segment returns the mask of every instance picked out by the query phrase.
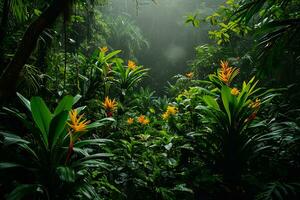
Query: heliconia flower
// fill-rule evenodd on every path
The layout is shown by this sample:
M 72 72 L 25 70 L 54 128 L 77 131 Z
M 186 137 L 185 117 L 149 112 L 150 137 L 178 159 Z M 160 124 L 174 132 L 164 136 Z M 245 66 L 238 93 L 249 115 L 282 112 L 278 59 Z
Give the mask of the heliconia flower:
M 221 64 L 221 67 L 218 72 L 218 78 L 227 85 L 229 85 L 232 79 L 239 73 L 239 69 L 234 67 L 233 69 L 233 67 L 229 67 L 229 63 L 226 61 L 221 61 L 220 66 Z
M 236 88 L 232 88 L 231 90 L 231 94 L 235 96 L 239 95 L 240 91 Z
M 73 140 L 73 134 L 81 132 L 83 132 L 87 131 L 87 125 L 91 122 L 86 120 L 82 120 L 84 114 L 83 114 L 79 116 L 76 109 L 69 111 L 70 122 L 67 122 L 67 125 L 72 129 L 70 129 L 68 134 L 70 138 L 70 141 L 68 150 L 66 160 L 66 162 L 68 162 L 73 152 L 74 141 Z
M 128 64 L 127 65 L 129 69 L 134 70 L 136 67 L 136 63 L 134 61 L 130 60 L 128 60 Z
M 138 117 L 138 122 L 144 125 L 146 125 L 150 123 L 150 120 L 145 117 L 145 115 L 142 115 Z
M 130 125 L 134 123 L 134 119 L 130 117 L 130 118 L 127 119 L 127 123 Z
M 193 72 L 189 72 L 185 74 L 186 77 L 192 79 L 194 77 L 194 73 Z
M 116 101 L 115 100 L 115 99 L 112 100 L 108 97 L 107 96 L 102 104 L 105 110 L 108 117 L 111 117 L 113 113 L 117 108 L 117 104 L 118 105 Z
M 101 48 L 100 46 L 100 51 L 103 53 L 105 53 L 109 50 L 107 46 L 105 46 Z
M 86 128 L 87 126 L 90 122 L 91 121 L 83 120 L 82 119 L 84 115 L 85 114 L 83 114 L 79 116 L 78 115 L 77 111 L 76 109 L 69 111 L 70 123 L 68 121 L 67 123 L 71 129 L 72 129 L 73 133 L 82 132 L 86 131 Z

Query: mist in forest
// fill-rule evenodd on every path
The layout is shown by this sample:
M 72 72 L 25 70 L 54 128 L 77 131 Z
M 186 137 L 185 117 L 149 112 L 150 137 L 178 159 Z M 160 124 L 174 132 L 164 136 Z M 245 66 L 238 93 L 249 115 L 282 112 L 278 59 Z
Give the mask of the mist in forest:
M 151 69 L 149 78 L 143 83 L 150 87 L 161 92 L 167 84 L 168 79 L 170 82 L 171 77 L 180 73 L 186 73 L 188 70 L 187 65 L 189 60 L 193 60 L 195 53 L 194 48 L 199 45 L 210 42 L 207 33 L 209 27 L 204 24 L 199 28 L 192 27 L 191 23 L 186 25 L 185 20 L 187 15 L 200 11 L 201 15 L 205 16 L 211 14 L 218 6 L 221 1 L 213 1 L 187 0 L 156 0 L 155 3 L 151 0 L 138 1 L 138 5 L 135 0 L 112 0 L 106 8 L 105 10 L 107 15 L 116 16 L 125 15 L 129 16 L 140 29 L 143 36 L 148 42 L 148 47 L 144 47 L 139 51 L 134 53 L 139 63 Z M 122 44 L 115 48 L 122 49 Z

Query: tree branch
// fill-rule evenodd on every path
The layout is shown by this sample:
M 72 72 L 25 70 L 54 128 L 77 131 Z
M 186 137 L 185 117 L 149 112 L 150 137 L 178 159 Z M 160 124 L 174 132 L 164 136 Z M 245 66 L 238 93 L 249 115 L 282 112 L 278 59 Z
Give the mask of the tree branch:
M 33 22 L 30 25 L 23 36 L 23 37 L 13 58 L 1 75 L 0 80 L 0 101 L 8 101 L 11 97 L 15 95 L 16 88 L 19 76 L 23 68 L 31 54 L 34 50 L 36 46 L 38 38 L 43 31 L 52 24 L 54 23 L 58 16 L 64 12 L 68 7 L 71 0 L 53 0 L 51 5 Z

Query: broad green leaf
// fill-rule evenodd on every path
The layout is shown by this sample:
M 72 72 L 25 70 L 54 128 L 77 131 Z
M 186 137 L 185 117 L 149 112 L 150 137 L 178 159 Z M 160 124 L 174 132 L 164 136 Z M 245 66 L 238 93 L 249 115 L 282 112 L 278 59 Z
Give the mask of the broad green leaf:
M 6 169 L 19 167 L 23 167 L 24 166 L 15 163 L 3 162 L 1 163 L 0 164 L 0 170 Z
M 228 116 L 229 122 L 231 125 L 231 118 L 230 105 L 229 101 L 230 103 L 230 100 L 232 97 L 230 90 L 230 88 L 226 86 L 223 86 L 221 90 L 221 95 L 223 104 L 225 109 Z
M 75 181 L 75 171 L 72 169 L 68 167 L 62 166 L 56 169 L 57 174 L 58 174 L 60 179 L 65 182 L 70 183 L 76 182 Z
M 45 103 L 40 97 L 33 97 L 31 100 L 31 107 L 32 115 L 37 127 L 39 128 L 41 135 L 40 135 L 46 147 L 48 147 L 48 133 L 50 124 L 52 117 L 52 115 Z
M 99 120 L 92 123 L 88 125 L 87 124 L 87 129 L 90 129 L 100 127 L 105 125 L 109 123 L 110 122 L 114 122 L 116 121 L 112 118 L 106 118 Z
M 121 52 L 121 50 L 117 50 L 115 51 L 114 51 L 110 53 L 105 56 L 105 61 L 106 61 L 113 57 Z
M 209 106 L 217 110 L 220 110 L 220 108 L 216 100 L 216 99 L 211 96 L 207 95 L 204 95 L 203 98 L 204 102 Z
M 88 140 L 82 140 L 78 142 L 77 141 L 74 145 L 74 147 L 76 147 L 80 148 L 86 145 L 95 145 L 108 142 L 113 142 L 112 140 L 108 139 L 92 139 Z
M 70 111 L 72 107 L 74 99 L 72 96 L 65 96 L 59 103 L 54 112 L 54 115 L 57 115 L 63 111 Z
M 19 93 L 17 93 L 17 95 L 19 98 L 23 103 L 30 112 L 31 110 L 30 101 L 23 96 Z
M 80 100 L 82 96 L 78 94 L 73 98 L 73 105 L 74 105 Z
M 68 111 L 64 111 L 62 112 L 61 112 L 52 119 L 50 124 L 49 135 L 49 144 L 51 145 L 51 149 L 53 149 L 57 143 L 57 142 L 64 132 L 66 123 L 68 118 Z
M 29 194 L 32 194 L 38 192 L 39 185 L 29 184 L 22 184 L 20 185 L 19 185 L 8 195 L 6 199 L 9 200 L 20 200 L 25 199 L 23 198 Z

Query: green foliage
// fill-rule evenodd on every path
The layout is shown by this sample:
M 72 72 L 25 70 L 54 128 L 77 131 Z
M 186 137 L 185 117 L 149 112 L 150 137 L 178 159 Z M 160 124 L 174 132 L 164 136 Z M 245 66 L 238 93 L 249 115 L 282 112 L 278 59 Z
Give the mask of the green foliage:
M 68 113 L 71 109 L 74 103 L 78 102 L 78 97 L 66 96 L 59 102 L 53 114 L 40 97 L 34 97 L 29 101 L 19 94 L 22 101 L 26 106 L 31 114 L 26 120 L 30 127 L 28 135 L 22 136 L 12 133 L 1 132 L 2 139 L 1 140 L 2 148 L 13 156 L 5 158 L 1 163 L 1 173 L 5 173 L 9 170 L 18 170 L 22 169 L 25 177 L 32 177 L 26 182 L 22 181 L 22 178 L 15 176 L 10 177 L 14 182 L 15 189 L 8 195 L 7 199 L 22 199 L 26 196 L 34 197 L 40 196 L 45 198 L 70 197 L 79 194 L 84 196 L 89 199 L 94 198 L 98 198 L 92 186 L 84 180 L 88 173 L 87 169 L 97 167 L 101 167 L 106 165 L 100 158 L 112 156 L 111 154 L 94 152 L 88 147 L 91 145 L 102 145 L 110 140 L 95 139 L 85 140 L 83 139 L 78 142 L 76 132 L 72 133 L 66 126 L 68 119 Z M 104 121 L 103 120 L 88 124 L 87 129 L 91 129 L 105 125 L 109 120 Z M 13 151 L 20 152 L 22 156 L 13 153 Z M 73 147 L 74 144 L 74 155 L 71 155 Z M 90 191 L 81 192 L 86 188 Z M 73 142 L 71 139 L 71 133 L 73 136 Z M 69 143 L 69 139 L 73 144 Z M 23 156 L 27 157 L 24 160 Z M 31 116 L 33 120 L 30 120 Z M 68 159 L 71 159 L 70 163 Z
M 282 89 L 273 89 L 272 79 L 263 79 L 256 75 L 258 67 L 264 66 L 271 71 L 270 76 L 282 81 L 282 77 L 273 76 L 273 70 L 287 65 L 290 69 L 279 75 L 287 75 L 288 81 L 296 83 L 299 48 L 299 1 L 272 0 L 228 0 L 207 17 L 198 12 L 187 17 L 185 22 L 201 29 L 204 22 L 210 25 L 208 35 L 216 42 L 195 47 L 197 57 L 190 62 L 191 71 L 174 77 L 175 81 L 166 88 L 169 96 L 157 96 L 156 92 L 141 85 L 150 70 L 137 63 L 137 53 L 150 46 L 139 28 L 128 14 L 114 16 L 101 10 L 103 5 L 110 5 L 107 0 L 93 1 L 72 1 L 74 12 L 69 16 L 68 23 L 63 23 L 63 17 L 46 30 L 38 40 L 37 48 L 23 68 L 18 89 L 23 95 L 16 93 L 24 107 L 14 102 L 0 110 L 0 198 L 11 199 L 160 199 L 168 200 L 179 199 L 256 199 L 260 200 L 299 199 L 299 135 L 300 129 L 298 84 L 294 84 Z M 43 11 L 52 2 L 12 0 L 9 6 L 8 34 L 0 47 L 4 58 L 0 64 L 8 64 L 24 31 Z M 150 1 L 136 1 L 136 7 L 149 4 Z M 221 62 L 222 66 L 216 70 L 221 60 L 229 60 Z M 74 97 L 66 94 L 81 94 Z M 112 101 L 106 105 L 104 99 Z M 92 119 L 93 123 L 84 119 Z

